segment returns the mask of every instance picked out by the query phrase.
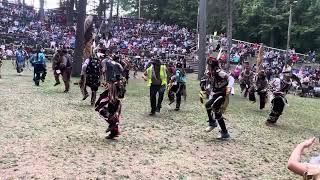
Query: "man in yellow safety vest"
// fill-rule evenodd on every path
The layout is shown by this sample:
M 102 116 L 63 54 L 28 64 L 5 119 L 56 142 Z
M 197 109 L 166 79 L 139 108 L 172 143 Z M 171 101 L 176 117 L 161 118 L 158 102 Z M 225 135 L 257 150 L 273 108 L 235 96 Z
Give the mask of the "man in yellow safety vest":
M 149 68 L 147 68 L 144 74 L 144 78 L 147 82 L 147 84 L 150 88 L 150 95 L 151 109 L 150 116 L 154 116 L 156 112 L 160 113 L 161 106 L 166 88 L 167 84 L 167 73 L 166 66 L 161 64 L 161 61 L 157 59 L 153 59 L 155 60 L 152 60 L 151 65 Z M 158 102 L 157 99 L 157 93 L 159 93 Z

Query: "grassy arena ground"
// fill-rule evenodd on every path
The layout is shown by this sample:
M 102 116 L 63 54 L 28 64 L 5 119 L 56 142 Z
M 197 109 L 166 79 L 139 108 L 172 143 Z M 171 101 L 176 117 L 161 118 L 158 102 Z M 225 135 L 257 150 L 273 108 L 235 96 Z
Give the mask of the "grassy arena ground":
M 226 179 L 300 179 L 286 169 L 286 162 L 295 145 L 305 139 L 320 133 L 319 116 L 319 99 L 306 99 L 292 96 L 288 97 L 290 105 L 286 107 L 285 111 L 279 122 L 279 127 L 269 128 L 263 124 L 269 112 L 269 106 L 263 111 L 258 110 L 258 104 L 253 104 L 240 97 L 239 93 L 231 98 L 231 105 L 226 116 L 228 126 L 232 136 L 230 141 L 224 142 L 217 140 L 218 130 L 208 134 L 202 131 L 207 126 L 205 110 L 198 102 L 198 84 L 193 75 L 189 76 L 187 102 L 183 104 L 180 112 L 173 112 L 174 106 L 169 107 L 166 99 L 161 115 L 153 118 L 147 116 L 149 110 L 148 91 L 142 79 L 131 79 L 129 84 L 127 97 L 123 102 L 122 134 L 117 141 L 104 140 L 106 124 L 89 105 L 89 101 L 81 101 L 79 88 L 73 85 L 70 94 L 64 94 L 62 86 L 55 87 L 51 70 L 46 81 L 40 88 L 33 85 L 31 71 L 26 71 L 23 76 L 17 76 L 10 63 L 5 63 L 3 69 L 3 78 L 0 82 L 0 179 L 88 179 Z M 311 155 L 315 155 L 315 151 L 320 150 L 318 144 Z

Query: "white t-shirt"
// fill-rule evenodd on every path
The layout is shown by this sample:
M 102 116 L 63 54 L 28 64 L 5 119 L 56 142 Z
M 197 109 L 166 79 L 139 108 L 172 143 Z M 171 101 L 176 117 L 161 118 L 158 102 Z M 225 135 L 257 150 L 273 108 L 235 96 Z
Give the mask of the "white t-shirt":
M 55 41 L 51 41 L 50 43 L 50 47 L 54 47 L 52 48 L 56 47 L 56 42 Z
M 19 25 L 19 22 L 18 21 L 14 21 L 14 25 L 17 26 Z
M 7 56 L 13 56 L 13 51 L 9 49 L 7 49 L 6 52 Z
M 8 32 L 9 33 L 14 33 L 14 31 L 12 27 L 9 27 Z

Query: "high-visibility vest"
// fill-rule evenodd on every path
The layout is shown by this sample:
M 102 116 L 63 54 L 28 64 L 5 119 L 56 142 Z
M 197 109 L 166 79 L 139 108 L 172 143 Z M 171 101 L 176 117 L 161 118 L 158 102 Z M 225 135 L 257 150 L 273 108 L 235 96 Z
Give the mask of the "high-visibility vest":
M 166 67 L 165 65 L 161 65 L 160 70 L 160 78 L 162 82 L 161 86 L 162 85 L 167 85 L 167 78 Z M 147 85 L 150 86 L 151 86 L 152 82 L 152 75 L 153 65 L 151 66 L 147 69 L 148 78 Z

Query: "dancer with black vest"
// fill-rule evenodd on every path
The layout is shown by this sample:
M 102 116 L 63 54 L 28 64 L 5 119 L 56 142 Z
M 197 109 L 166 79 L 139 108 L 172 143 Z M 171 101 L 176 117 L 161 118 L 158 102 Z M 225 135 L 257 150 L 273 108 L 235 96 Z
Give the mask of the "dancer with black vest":
M 219 62 L 215 59 L 208 61 L 208 70 L 204 78 L 202 78 L 200 85 L 202 91 L 208 92 L 209 99 L 205 105 L 207 112 L 209 125 L 206 129 L 206 132 L 210 132 L 217 127 L 217 121 L 221 129 L 221 139 L 226 139 L 230 138 L 230 134 L 228 132 L 224 119 L 222 115 L 222 106 L 224 103 L 227 94 L 230 94 L 231 90 L 231 87 L 233 87 L 233 82 L 231 77 L 225 72 L 220 68 Z M 215 116 L 213 119 L 213 112 Z
M 101 68 L 102 70 L 101 65 L 99 60 L 100 59 L 91 57 L 84 61 L 84 62 L 82 66 L 81 77 L 80 83 L 79 83 L 81 91 L 83 95 L 83 99 L 81 100 L 86 100 L 89 96 L 87 89 L 87 87 L 90 87 L 91 91 L 91 105 L 94 105 L 96 100 L 96 94 L 101 83 L 100 80 Z

